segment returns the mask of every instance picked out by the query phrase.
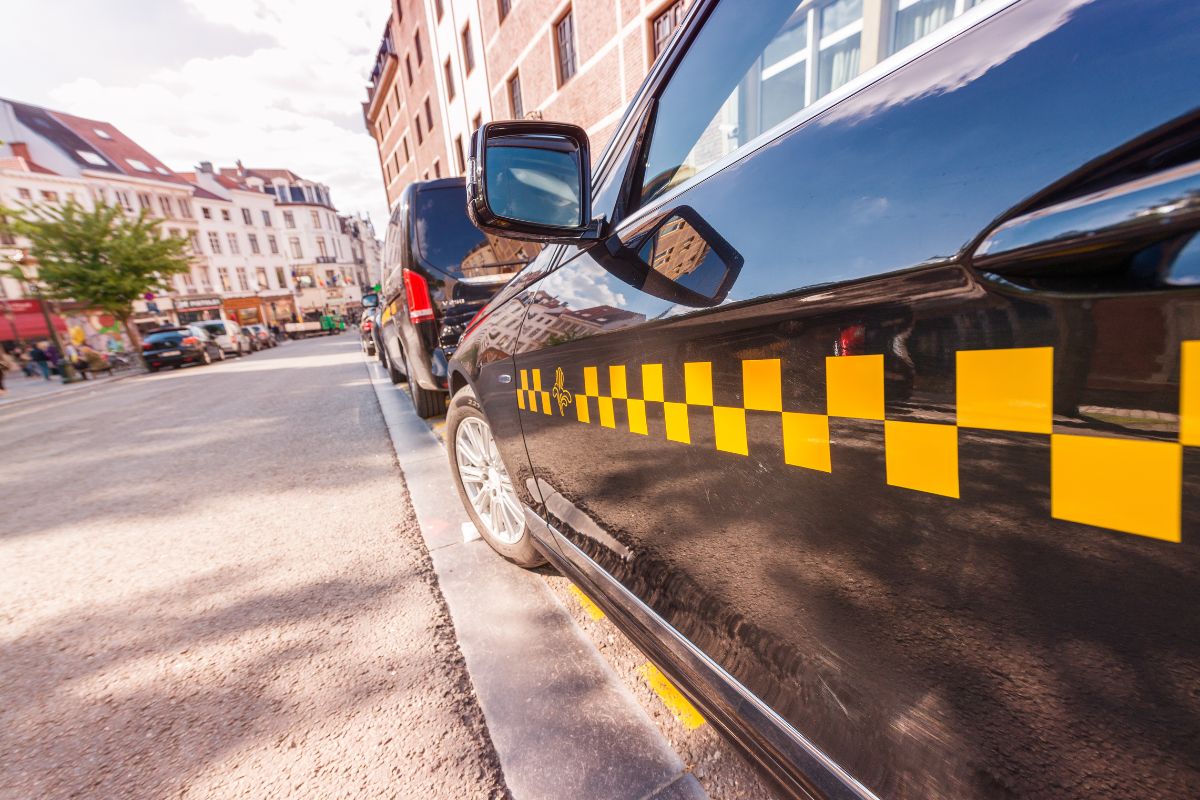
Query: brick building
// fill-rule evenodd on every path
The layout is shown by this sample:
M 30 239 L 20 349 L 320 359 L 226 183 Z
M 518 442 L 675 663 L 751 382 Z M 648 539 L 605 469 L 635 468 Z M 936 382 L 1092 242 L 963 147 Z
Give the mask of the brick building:
M 463 175 L 471 134 L 482 122 L 540 114 L 544 118 L 577 123 L 588 131 L 595 157 L 607 146 L 622 113 L 656 57 L 678 27 L 689 0 L 393 0 L 392 16 L 378 51 L 364 108 L 364 120 L 377 146 L 390 208 L 409 182 L 442 175 Z M 414 146 L 418 116 L 425 145 Z M 426 117 L 426 99 L 434 116 L 432 127 Z
M 363 104 L 364 121 L 377 147 L 389 208 L 394 205 L 407 183 L 458 173 L 456 166 L 448 156 L 445 132 L 446 123 L 445 102 L 439 89 L 437 73 L 440 63 L 432 41 L 431 28 L 423 0 L 392 0 L 392 11 L 379 47 L 368 87 L 368 99 Z

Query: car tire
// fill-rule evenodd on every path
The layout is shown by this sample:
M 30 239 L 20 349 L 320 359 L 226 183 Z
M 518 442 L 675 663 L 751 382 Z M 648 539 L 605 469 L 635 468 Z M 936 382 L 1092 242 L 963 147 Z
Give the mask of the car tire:
M 535 546 L 532 534 L 524 520 L 523 507 L 512 486 L 494 443 L 489 424 L 472 390 L 468 387 L 457 392 L 449 404 L 446 429 L 447 452 L 455 485 L 467 514 L 484 540 L 503 558 L 521 567 L 532 568 L 545 563 L 545 559 Z M 489 509 L 499 507 L 496 527 L 492 525 L 492 515 Z
M 223 349 L 219 348 L 218 347 L 219 360 L 222 361 L 226 360 L 226 355 Z
M 405 374 L 396 368 L 393 359 L 384 355 L 383 362 L 388 374 L 389 378 L 393 384 L 401 384 L 406 378 Z
M 206 348 L 202 352 L 202 356 L 201 361 L 203 365 L 211 365 L 212 359 Z
M 414 377 L 408 361 L 406 352 L 401 348 L 405 373 L 408 377 L 407 388 L 415 410 L 419 417 L 426 419 L 446 413 L 447 409 L 447 393 L 440 391 L 430 391 L 420 386 Z

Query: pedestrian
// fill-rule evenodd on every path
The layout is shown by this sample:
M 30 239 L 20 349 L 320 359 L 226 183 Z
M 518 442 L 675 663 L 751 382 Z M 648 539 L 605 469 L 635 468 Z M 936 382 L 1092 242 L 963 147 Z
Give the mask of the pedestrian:
M 81 348 L 72 342 L 66 345 L 66 362 L 70 364 L 80 375 L 85 380 L 89 380 L 88 369 L 88 364 L 84 357 Z
M 4 383 L 4 379 L 8 371 L 16 366 L 6 352 L 0 347 L 0 396 L 7 395 L 7 390 Z
M 30 352 L 30 356 L 31 362 L 40 373 L 45 380 L 51 380 L 50 361 L 47 352 L 43 347 L 43 343 L 36 343 Z

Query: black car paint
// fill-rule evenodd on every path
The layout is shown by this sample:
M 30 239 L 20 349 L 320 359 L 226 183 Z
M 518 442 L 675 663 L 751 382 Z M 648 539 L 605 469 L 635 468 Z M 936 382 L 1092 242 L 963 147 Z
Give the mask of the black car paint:
M 389 222 L 384 249 L 384 277 L 381 305 L 379 335 L 386 357 L 398 365 L 405 363 L 401 349 L 407 357 L 408 368 L 414 373 L 408 377 L 425 389 L 433 391 L 448 389 L 448 361 L 467 325 L 475 315 L 504 285 L 503 280 L 476 282 L 438 268 L 423 257 L 415 238 L 417 234 L 417 201 L 422 192 L 452 190 L 464 192 L 461 213 L 466 218 L 464 183 L 462 177 L 412 183 L 405 189 Z M 415 270 L 428 283 L 434 318 L 414 323 L 409 317 L 403 277 L 403 269 Z M 489 244 L 495 252 L 507 245 L 512 254 L 487 260 L 480 269 L 495 271 L 501 279 L 523 267 L 540 249 L 527 243 L 506 243 L 493 240 Z M 471 255 L 465 252 L 459 258 Z
M 223 357 L 220 346 L 203 330 L 195 327 L 159 328 L 148 332 L 145 337 L 144 344 L 153 346 L 143 349 L 143 359 L 150 368 L 176 367 L 194 363 L 203 363 L 205 351 L 211 360 L 219 360 Z M 193 337 L 199 340 L 199 345 L 184 344 L 183 339 Z M 162 354 L 176 351 L 179 355 L 167 356 Z
M 1120 285 L 1076 275 L 1002 276 L 975 268 L 971 253 L 996 223 L 1116 180 L 1163 140 L 1197 140 L 1200 8 L 1182 0 L 1140 3 L 1024 0 L 874 83 L 683 192 L 620 235 L 627 244 L 676 206 L 687 205 L 745 260 L 725 306 L 695 311 L 637 292 L 612 271 L 611 246 L 550 248 L 485 310 L 453 359 L 454 386 L 470 384 L 479 397 L 546 555 L 588 591 L 708 715 L 793 795 L 855 796 L 861 787 L 885 797 L 1194 797 L 1200 782 L 1200 660 L 1197 453 L 1182 449 L 1182 540 L 1177 543 L 1051 518 L 1049 436 L 959 428 L 957 500 L 887 484 L 882 421 L 829 418 L 831 469 L 826 473 L 785 465 L 776 419 L 747 412 L 748 457 L 714 449 L 712 422 L 690 412 L 692 445 L 664 441 L 662 415 L 647 411 L 649 435 L 633 434 L 619 405 L 614 429 L 579 422 L 570 413 L 520 411 L 512 394 L 521 371 L 540 370 L 546 392 L 557 369 L 578 404 L 586 366 L 605 367 L 628 365 L 628 396 L 643 397 L 637 365 L 661 362 L 669 400 L 681 400 L 683 362 L 712 362 L 712 390 L 719 403 L 744 404 L 740 360 L 779 358 L 785 410 L 826 413 L 826 357 L 882 354 L 887 420 L 954 422 L 958 351 L 1054 347 L 1054 432 L 1169 443 L 1179 440 L 1181 341 L 1200 339 L 1200 298 L 1194 289 Z M 577 310 L 613 305 L 613 327 L 567 341 L 536 333 L 529 316 L 547 308 Z M 627 166 L 639 118 L 627 118 L 606 163 Z M 596 196 L 614 197 L 613 176 L 600 166 Z M 689 661 L 672 631 L 704 655 Z M 674 51 L 648 82 L 669 78 Z

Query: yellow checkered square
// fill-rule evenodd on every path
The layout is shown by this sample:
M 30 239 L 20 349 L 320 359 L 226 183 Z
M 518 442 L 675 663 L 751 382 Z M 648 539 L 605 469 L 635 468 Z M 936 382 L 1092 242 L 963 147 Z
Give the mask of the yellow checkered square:
M 957 498 L 959 491 L 957 427 L 952 425 L 887 420 L 884 424 L 885 434 L 885 455 L 887 483 L 894 486 Z
M 1052 428 L 1053 347 L 959 351 L 956 355 L 956 411 L 958 423 L 961 427 L 1049 434 Z
M 827 396 L 827 411 L 830 416 L 874 420 L 884 420 L 884 383 L 882 355 L 865 355 L 861 356 L 835 356 L 826 358 Z
M 647 401 L 660 402 L 665 401 L 663 375 L 663 368 L 661 364 L 644 364 L 641 369 L 642 375 L 643 399 Z
M 686 403 L 690 405 L 713 406 L 712 376 L 712 366 L 710 362 L 689 362 L 684 364 L 685 396 Z
M 828 417 L 824 415 L 784 412 L 782 416 L 782 429 L 785 464 L 827 472 L 831 471 L 830 443 Z
M 713 411 L 715 443 L 716 449 L 727 452 L 743 455 L 748 455 L 748 447 L 746 425 L 746 410 L 741 408 L 714 406 Z
M 764 359 L 742 361 L 744 406 L 748 410 L 773 411 L 782 412 L 782 392 L 781 363 L 779 359 Z
M 668 440 L 687 444 L 691 442 L 687 407 L 685 403 L 664 402 L 664 413 L 666 437 Z
M 626 378 L 626 369 L 624 365 L 609 366 L 610 396 L 616 399 L 623 399 L 628 398 Z
M 638 399 L 628 399 L 626 402 L 629 428 L 631 432 L 644 435 L 648 435 L 648 427 L 645 401 Z

